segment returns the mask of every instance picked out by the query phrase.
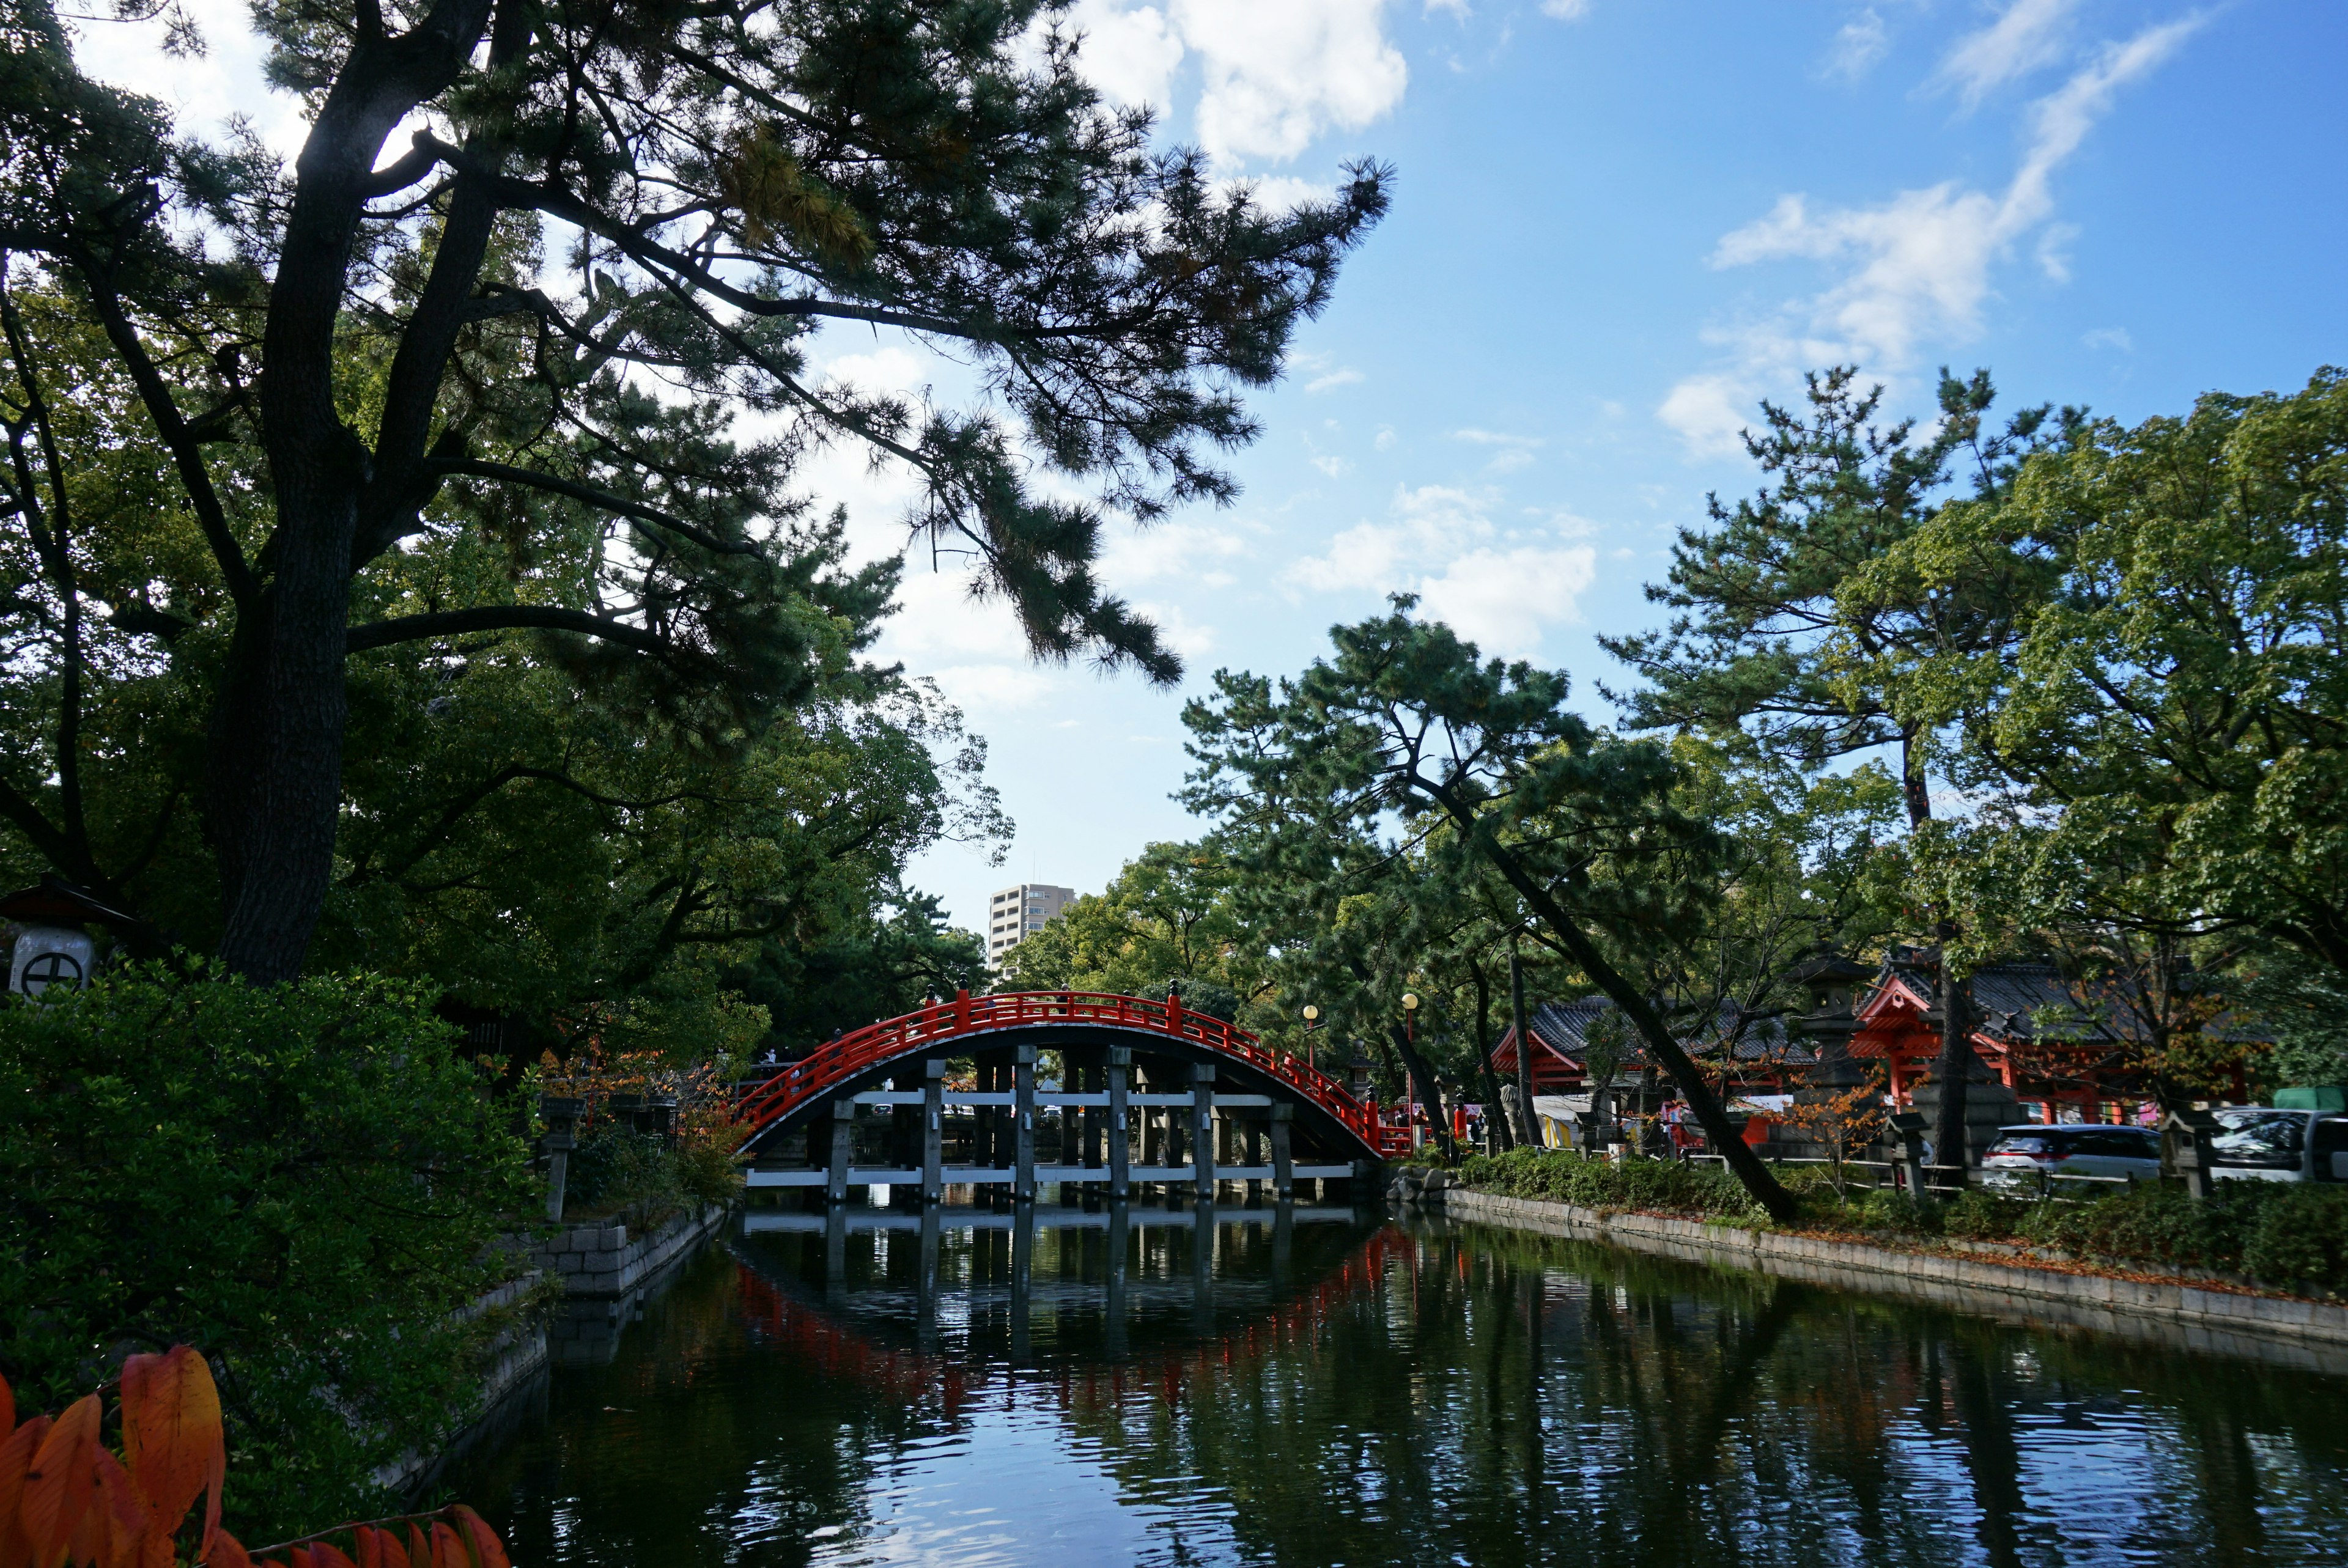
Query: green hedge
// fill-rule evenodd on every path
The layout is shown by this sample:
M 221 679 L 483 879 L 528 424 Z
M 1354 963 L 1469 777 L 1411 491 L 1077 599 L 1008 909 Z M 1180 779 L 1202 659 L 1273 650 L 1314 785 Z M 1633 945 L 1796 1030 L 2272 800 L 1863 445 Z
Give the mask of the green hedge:
M 1818 1167 L 1794 1166 L 1777 1173 L 1801 1201 L 1804 1224 L 1819 1227 L 2011 1242 L 2054 1247 L 2121 1266 L 2197 1268 L 2250 1276 L 2278 1288 L 2348 1294 L 2348 1189 L 2248 1181 L 2221 1181 L 2209 1200 L 2195 1202 L 2176 1184 L 2144 1183 L 2085 1202 L 2036 1202 L 1974 1188 L 1949 1201 L 1920 1204 L 1903 1193 L 1882 1188 L 1837 1194 Z M 1614 1163 L 1559 1151 L 1519 1150 L 1496 1157 L 1470 1157 L 1459 1167 L 1458 1179 L 1470 1188 L 1600 1209 L 1697 1214 L 1756 1224 L 1764 1216 L 1733 1177 L 1717 1166 L 1643 1159 Z
M 1733 1175 L 1711 1164 L 1693 1165 L 1669 1161 L 1633 1159 L 1618 1163 L 1566 1151 L 1519 1149 L 1496 1156 L 1471 1156 L 1459 1166 L 1458 1179 L 1468 1187 L 1520 1197 L 1553 1200 L 1595 1209 L 1631 1209 L 1707 1215 L 1743 1221 L 1759 1217 L 1763 1213 Z
M 494 1325 L 457 1315 L 518 1266 L 493 1241 L 542 1201 L 508 1112 L 489 1100 L 422 989 L 374 978 L 322 977 L 269 989 L 153 969 L 112 976 L 81 994 L 0 999 L 0 1362 L 22 1409 L 58 1409 L 111 1376 L 123 1355 L 187 1342 L 211 1358 L 229 1419 L 231 1527 L 247 1538 L 273 1539 L 322 1521 L 383 1512 L 375 1468 L 438 1446 L 478 1397 L 475 1351 Z
M 2300 1184 L 2230 1180 L 2216 1183 L 2211 1198 L 2197 1203 L 2179 1185 L 2146 1184 L 2084 1204 L 2046 1203 L 2034 1206 L 2014 1229 L 2019 1239 L 2122 1264 L 2187 1266 L 2244 1275 L 2286 1288 L 2307 1285 L 2330 1293 L 2348 1292 L 2348 1190 Z

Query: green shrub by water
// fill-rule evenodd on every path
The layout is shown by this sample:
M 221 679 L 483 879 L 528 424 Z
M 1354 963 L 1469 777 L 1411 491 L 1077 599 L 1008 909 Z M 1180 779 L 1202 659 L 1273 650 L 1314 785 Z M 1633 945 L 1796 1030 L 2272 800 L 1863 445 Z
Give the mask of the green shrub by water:
M 271 988 L 152 968 L 112 975 L 79 994 L 0 999 L 0 1363 L 22 1409 L 59 1409 L 113 1374 L 123 1354 L 188 1342 L 212 1358 L 228 1419 L 231 1528 L 265 1541 L 329 1520 L 385 1512 L 376 1468 L 439 1446 L 478 1395 L 476 1351 L 499 1325 L 461 1310 L 519 1270 L 518 1258 L 492 1245 L 514 1216 L 543 1203 L 508 1111 L 489 1099 L 423 988 L 366 977 L 322 976 Z
M 581 1138 L 567 1164 L 565 1216 L 574 1221 L 602 1216 L 619 1218 L 638 1228 L 653 1226 L 685 1208 L 731 1201 L 742 1184 L 729 1142 L 690 1136 L 674 1143 L 607 1119 Z
M 2197 1202 L 2178 1184 L 2144 1183 L 2085 1202 L 2026 1199 L 1975 1188 L 1949 1200 L 1922 1203 L 1890 1188 L 1835 1190 L 1819 1166 L 1779 1168 L 1779 1179 L 1798 1197 L 1805 1226 L 2044 1245 L 2121 1266 L 2192 1268 L 2247 1276 L 2276 1287 L 2348 1294 L 2348 1189 L 2249 1181 L 2220 1181 L 2210 1198 Z M 1763 1214 L 1733 1176 L 1718 1166 L 1637 1158 L 1616 1163 L 1555 1150 L 1518 1150 L 1495 1157 L 1470 1157 L 1459 1167 L 1458 1179 L 1470 1188 L 1597 1209 L 1696 1214 L 1757 1224 Z
M 1462 1163 L 1458 1178 L 1469 1187 L 1520 1197 L 1557 1201 L 1596 1209 L 1634 1209 L 1749 1220 L 1763 1213 L 1734 1176 L 1715 1166 L 1635 1158 L 1620 1163 L 1589 1159 L 1569 1151 L 1519 1149 L 1496 1156 L 1472 1156 Z
M 2216 1183 L 2211 1197 L 2195 1202 L 2179 1184 L 2145 1184 L 2084 1204 L 2044 1203 L 2034 1206 L 2015 1229 L 2020 1239 L 2124 1264 L 2182 1266 L 2242 1274 L 2285 1287 L 2303 1281 L 2327 1292 L 2348 1291 L 2348 1191 L 2301 1184 L 2231 1180 Z

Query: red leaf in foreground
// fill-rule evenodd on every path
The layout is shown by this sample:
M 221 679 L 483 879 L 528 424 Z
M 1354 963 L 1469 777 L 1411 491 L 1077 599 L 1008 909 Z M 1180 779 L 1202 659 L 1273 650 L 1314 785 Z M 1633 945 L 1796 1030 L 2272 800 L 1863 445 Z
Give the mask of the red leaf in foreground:
M 457 1521 L 479 1568 L 511 1568 L 510 1561 L 495 1532 L 479 1515 L 466 1505 L 457 1504 L 450 1511 Z
M 475 1568 L 461 1539 L 447 1522 L 436 1521 L 431 1531 L 432 1552 L 430 1568 Z
M 53 1564 L 72 1540 L 88 1508 L 94 1483 L 94 1460 L 101 1413 L 98 1395 L 91 1394 L 76 1402 L 57 1419 L 42 1440 L 25 1476 L 21 1517 L 36 1563 Z
M 208 1365 L 198 1352 L 181 1344 L 164 1354 L 131 1356 L 123 1366 L 121 1401 L 126 1461 L 149 1504 L 158 1530 L 173 1533 L 199 1495 L 211 1492 L 204 1525 L 207 1540 L 218 1525 L 225 1456 L 221 1403 Z
M 200 1561 L 208 1568 L 254 1568 L 249 1553 L 234 1537 L 224 1530 L 214 1532 L 209 1544 L 200 1555 Z

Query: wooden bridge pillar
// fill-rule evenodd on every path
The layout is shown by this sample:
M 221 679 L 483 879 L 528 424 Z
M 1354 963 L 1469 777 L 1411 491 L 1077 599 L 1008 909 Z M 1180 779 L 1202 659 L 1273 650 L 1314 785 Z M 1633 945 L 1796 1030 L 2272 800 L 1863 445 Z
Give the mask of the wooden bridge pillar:
M 1108 1099 L 1107 1146 L 1110 1201 L 1122 1204 L 1131 1196 L 1129 1177 L 1131 1149 L 1128 1124 L 1131 1049 L 1124 1046 L 1108 1047 L 1106 1072 Z M 1120 1260 L 1117 1266 L 1121 1271 L 1121 1252 L 1113 1255 Z
M 1275 1200 L 1284 1204 L 1293 1197 L 1293 1165 L 1292 1143 L 1294 1106 L 1287 1102 L 1276 1102 L 1270 1109 L 1270 1133 Z
M 1241 1162 L 1249 1168 L 1261 1168 L 1262 1163 L 1264 1122 L 1251 1114 L 1241 1123 Z M 1260 1178 L 1251 1177 L 1246 1184 L 1246 1202 L 1254 1203 L 1261 1199 L 1263 1184 Z
M 922 1199 L 925 1206 L 934 1206 L 942 1201 L 942 1141 L 943 1084 L 947 1063 L 944 1059 L 932 1057 L 924 1062 L 922 1115 Z
M 1189 1132 L 1192 1150 L 1193 1195 L 1200 1204 L 1211 1207 L 1216 1196 L 1213 1088 L 1217 1071 L 1213 1063 L 1195 1063 L 1189 1070 L 1192 1090 Z
M 1035 1064 L 1038 1049 L 1029 1044 L 1015 1047 L 1014 1070 L 1013 1143 L 1013 1196 L 1016 1203 L 1033 1203 L 1037 1193 L 1035 1175 Z

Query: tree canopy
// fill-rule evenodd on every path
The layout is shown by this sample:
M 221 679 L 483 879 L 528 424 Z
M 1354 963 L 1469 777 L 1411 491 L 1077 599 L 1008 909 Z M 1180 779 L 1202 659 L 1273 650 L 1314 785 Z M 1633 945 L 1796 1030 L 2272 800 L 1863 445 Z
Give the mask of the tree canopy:
M 749 746 L 810 695 L 869 617 L 847 603 L 876 582 L 809 571 L 796 464 L 835 442 L 910 466 L 922 486 L 910 526 L 1012 604 L 1040 657 L 1086 655 L 1170 681 L 1179 667 L 1150 628 L 1092 572 L 1104 523 L 1232 493 L 1215 455 L 1252 436 L 1241 394 L 1276 377 L 1293 326 L 1326 302 L 1339 260 L 1385 210 L 1388 176 L 1365 163 L 1335 198 L 1275 212 L 1210 182 L 1196 153 L 1152 149 L 1147 116 L 1105 108 L 1076 69 L 1076 46 L 1038 3 L 766 0 L 669 8 L 510 0 L 273 0 L 255 9 L 275 80 L 304 97 L 310 129 L 293 165 L 184 133 L 158 104 L 88 80 L 46 0 L 30 0 L 0 32 L 0 245 L 9 292 L 71 322 L 63 335 L 9 331 L 13 517 L 39 568 L 20 637 L 48 678 L 39 729 L 54 766 L 8 780 L 7 818 L 63 874 L 123 894 L 164 811 L 197 817 L 218 890 L 217 950 L 237 971 L 274 979 L 304 963 L 334 885 L 355 701 L 346 664 L 408 649 L 445 661 L 486 641 L 530 640 L 587 695 L 659 720 L 703 753 Z M 92 835 L 77 778 L 92 672 L 109 658 L 120 669 L 191 671 L 159 723 L 195 763 L 190 785 Z M 902 333 L 963 357 L 975 384 L 962 409 L 818 379 L 810 354 L 825 323 Z M 88 388 L 122 461 L 110 496 L 77 495 L 66 427 Z M 142 514 L 111 524 L 88 506 L 139 502 Z

